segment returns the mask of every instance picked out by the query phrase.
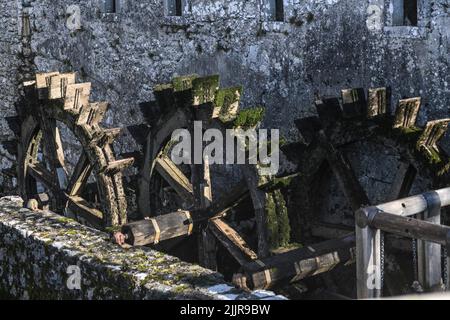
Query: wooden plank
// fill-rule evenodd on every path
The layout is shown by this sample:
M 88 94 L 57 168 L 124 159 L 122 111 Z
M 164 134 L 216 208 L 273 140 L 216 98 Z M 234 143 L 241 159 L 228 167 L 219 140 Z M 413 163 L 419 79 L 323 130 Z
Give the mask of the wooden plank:
M 66 87 L 66 93 L 64 105 L 64 110 L 71 110 L 80 111 L 83 106 L 89 105 L 89 100 L 91 87 L 91 83 L 79 83 L 75 84 L 71 84 Z
M 195 202 L 194 198 L 194 194 L 193 185 L 189 181 L 189 180 L 184 174 L 173 162 L 170 158 L 164 155 L 160 155 L 155 162 L 155 169 L 183 200 L 186 204 L 187 207 L 191 207 Z
M 66 94 L 66 90 L 68 85 L 75 84 L 76 73 L 67 73 L 63 74 L 60 74 L 50 77 L 48 89 L 48 99 L 59 99 L 64 98 Z
M 241 236 L 230 226 L 222 219 L 213 219 L 209 222 L 208 226 L 211 231 L 230 253 L 241 265 L 249 260 L 254 260 L 258 258 L 257 254 L 253 251 Z M 245 259 L 242 258 L 244 254 Z
M 440 152 L 438 145 L 437 146 L 438 141 L 442 138 L 447 131 L 449 122 L 450 124 L 450 119 L 440 119 L 442 120 L 431 121 L 427 123 L 424 131 L 420 137 L 418 141 L 418 146 L 424 149 L 428 152 L 431 157 L 435 157 L 436 153 L 438 156 Z
M 48 73 L 37 73 L 36 76 L 36 88 L 39 89 L 47 88 L 50 84 L 50 79 L 51 77 L 59 74 L 59 72 L 50 72 Z
M 390 98 L 389 92 L 387 88 L 383 87 L 384 88 L 372 88 L 368 90 L 367 116 L 369 118 L 375 117 L 377 116 L 386 114 L 388 111 L 389 102 Z
M 109 106 L 108 102 L 95 102 L 93 103 L 89 103 L 82 106 L 79 113 L 77 120 L 77 124 L 81 125 L 85 125 L 92 126 L 100 123 L 103 119 L 106 113 Z
M 415 98 L 405 99 L 399 101 L 396 111 L 395 116 L 393 128 L 410 128 L 415 126 L 418 114 L 421 104 L 421 100 L 420 96 Z

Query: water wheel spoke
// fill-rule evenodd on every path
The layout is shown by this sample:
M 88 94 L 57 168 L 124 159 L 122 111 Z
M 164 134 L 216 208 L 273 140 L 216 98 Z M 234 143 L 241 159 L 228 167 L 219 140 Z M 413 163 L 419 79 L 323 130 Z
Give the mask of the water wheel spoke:
M 319 141 L 322 147 L 326 150 L 328 162 L 332 170 L 338 181 L 338 183 L 345 196 L 349 202 L 353 211 L 355 211 L 365 205 L 369 205 L 370 203 L 365 191 L 358 180 L 349 162 L 340 151 L 337 150 L 328 140 L 323 131 L 319 132 Z
M 59 130 L 56 124 L 56 119 L 45 119 L 42 125 L 43 137 L 42 141 L 44 145 L 44 157 L 49 165 L 52 171 L 56 174 L 57 178 L 57 183 L 61 189 L 65 189 L 67 185 L 67 171 L 65 167 L 65 163 L 64 150 L 63 148 Z
M 407 197 L 409 194 L 417 174 L 417 169 L 409 163 L 402 162 L 395 176 L 388 195 L 386 200 L 391 201 Z
M 208 227 L 217 239 L 229 252 L 241 265 L 243 265 L 249 262 L 258 258 L 257 254 L 252 250 L 241 236 L 229 225 L 222 219 L 211 219 L 209 222 Z
M 171 159 L 164 155 L 161 155 L 156 159 L 155 164 L 155 169 L 163 178 L 175 191 L 183 200 L 187 207 L 191 207 L 195 204 L 193 187 L 189 180 L 179 168 L 175 164 Z
M 75 167 L 67 188 L 67 192 L 70 196 L 79 195 L 82 190 L 86 184 L 92 170 L 92 167 L 86 154 L 83 152 L 80 157 Z
M 213 217 L 217 218 L 222 217 L 228 212 L 235 207 L 240 204 L 243 200 L 249 196 L 249 190 L 247 184 L 245 180 L 241 180 L 230 192 L 223 196 L 217 201 L 213 202 L 211 206 L 208 211 L 208 217 Z
M 58 194 L 58 195 L 62 193 L 62 191 L 57 184 L 54 178 L 54 176 L 46 167 L 41 164 L 37 162 L 32 162 L 34 163 L 29 163 L 27 166 L 28 174 L 32 176 L 35 179 L 49 189 L 54 193 Z
M 68 208 L 79 216 L 88 221 L 89 223 L 98 228 L 102 228 L 103 222 L 103 215 L 101 211 L 95 208 L 83 198 L 78 196 L 69 196 L 68 201 Z

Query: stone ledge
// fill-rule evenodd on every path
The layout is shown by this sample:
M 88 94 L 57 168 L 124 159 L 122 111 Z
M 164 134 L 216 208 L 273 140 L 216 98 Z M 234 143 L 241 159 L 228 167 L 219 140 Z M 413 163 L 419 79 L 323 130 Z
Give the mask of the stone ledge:
M 126 250 L 119 247 L 110 242 L 108 235 L 51 212 L 35 212 L 22 208 L 22 199 L 15 197 L 0 198 L 0 292 L 9 297 L 21 299 L 207 299 L 224 300 L 285 299 L 271 292 L 261 291 L 246 293 L 229 286 L 219 274 L 203 268 L 183 262 L 178 259 L 147 248 L 134 248 Z M 68 283 L 76 286 L 73 270 L 80 270 L 80 289 L 69 289 Z

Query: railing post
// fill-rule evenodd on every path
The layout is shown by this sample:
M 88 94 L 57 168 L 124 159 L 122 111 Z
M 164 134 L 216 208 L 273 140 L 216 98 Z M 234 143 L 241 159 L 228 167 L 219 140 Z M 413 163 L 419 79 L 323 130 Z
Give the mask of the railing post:
M 417 243 L 418 279 L 424 290 L 429 291 L 441 291 L 442 289 L 441 249 L 441 245 L 435 243 L 423 241 L 418 239 Z M 427 209 L 424 213 L 420 215 L 423 220 L 429 222 L 439 225 L 441 224 L 441 203 L 439 195 L 436 192 L 433 191 L 422 194 L 427 203 Z
M 357 211 L 355 216 L 356 218 L 356 224 L 355 228 L 356 234 L 356 257 L 357 279 L 357 295 L 358 299 L 368 299 L 381 297 L 381 243 L 380 239 L 381 234 L 380 230 L 374 229 L 369 226 L 369 222 L 377 212 L 377 208 L 365 208 Z

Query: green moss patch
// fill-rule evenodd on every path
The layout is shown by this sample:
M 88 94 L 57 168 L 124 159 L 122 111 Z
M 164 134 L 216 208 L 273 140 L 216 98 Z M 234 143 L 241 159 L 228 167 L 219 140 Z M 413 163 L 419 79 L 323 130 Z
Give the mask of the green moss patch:
M 261 107 L 254 107 L 256 108 L 251 108 L 240 111 L 237 116 L 234 122 L 234 128 L 241 128 L 245 130 L 256 127 L 264 118 L 265 114 L 265 108 Z
M 280 247 L 284 247 L 289 245 L 290 239 L 290 231 L 291 231 L 286 203 L 282 194 L 280 190 L 276 190 L 272 192 L 267 194 L 266 207 L 267 222 L 269 243 L 270 249 L 274 250 Z

